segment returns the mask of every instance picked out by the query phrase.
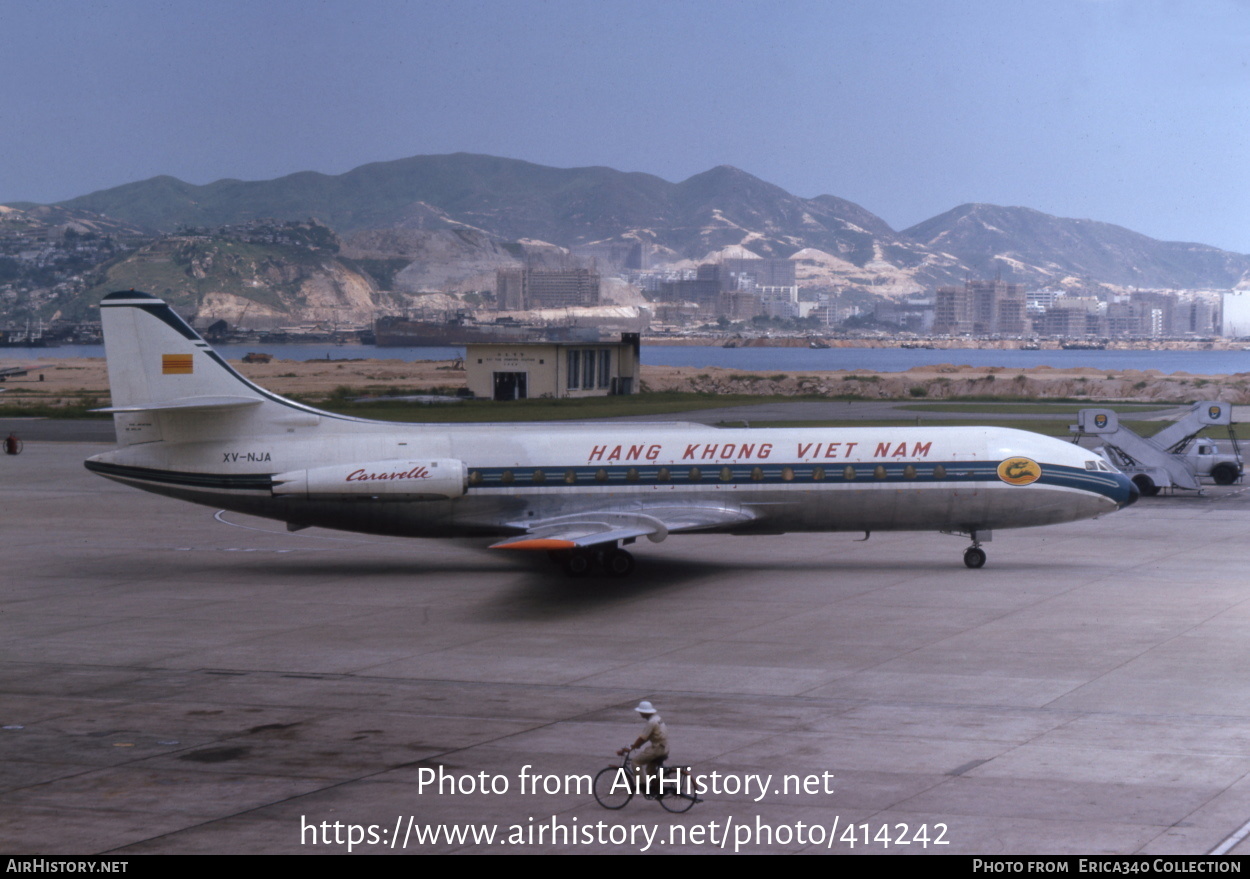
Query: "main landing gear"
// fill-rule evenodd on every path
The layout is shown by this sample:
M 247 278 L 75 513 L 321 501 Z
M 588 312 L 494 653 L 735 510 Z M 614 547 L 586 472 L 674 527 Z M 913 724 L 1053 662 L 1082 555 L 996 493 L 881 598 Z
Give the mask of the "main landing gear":
M 560 565 L 569 577 L 580 577 L 589 576 L 597 572 L 610 577 L 623 578 L 634 572 L 635 562 L 632 554 L 625 550 L 612 546 L 605 547 L 591 547 L 568 550 L 556 551 L 549 554 L 550 559 Z

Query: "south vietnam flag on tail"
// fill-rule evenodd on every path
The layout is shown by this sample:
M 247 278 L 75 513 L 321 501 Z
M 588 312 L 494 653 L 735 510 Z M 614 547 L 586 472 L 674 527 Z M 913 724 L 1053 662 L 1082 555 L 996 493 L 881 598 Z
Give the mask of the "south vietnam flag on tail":
M 193 374 L 193 354 L 164 354 L 162 357 L 162 374 L 168 375 L 175 374 Z

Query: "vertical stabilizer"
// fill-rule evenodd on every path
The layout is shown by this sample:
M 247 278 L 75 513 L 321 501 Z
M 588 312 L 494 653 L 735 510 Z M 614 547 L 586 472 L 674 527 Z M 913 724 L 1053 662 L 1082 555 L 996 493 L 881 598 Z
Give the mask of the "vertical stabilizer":
M 241 376 L 162 300 L 144 292 L 111 292 L 100 304 L 112 403 L 106 411 L 114 414 L 119 445 L 165 440 L 179 441 L 217 437 L 234 432 L 262 433 L 296 421 L 314 425 L 323 413 L 268 392 Z

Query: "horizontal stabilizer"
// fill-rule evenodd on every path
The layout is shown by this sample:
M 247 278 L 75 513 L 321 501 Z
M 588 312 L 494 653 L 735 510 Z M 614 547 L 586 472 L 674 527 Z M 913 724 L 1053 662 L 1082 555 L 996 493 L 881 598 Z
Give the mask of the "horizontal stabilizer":
M 263 401 L 255 397 L 231 396 L 197 396 L 165 400 L 161 400 L 143 404 L 103 408 L 91 411 L 106 413 L 130 413 L 172 410 L 203 410 L 228 409 L 259 405 Z

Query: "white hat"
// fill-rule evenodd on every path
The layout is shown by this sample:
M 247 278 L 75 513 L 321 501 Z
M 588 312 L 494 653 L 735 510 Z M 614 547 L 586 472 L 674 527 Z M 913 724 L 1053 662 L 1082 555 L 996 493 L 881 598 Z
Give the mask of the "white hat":
M 645 700 L 640 702 L 638 706 L 634 710 L 639 713 L 644 714 L 653 714 L 657 712 L 650 701 Z

